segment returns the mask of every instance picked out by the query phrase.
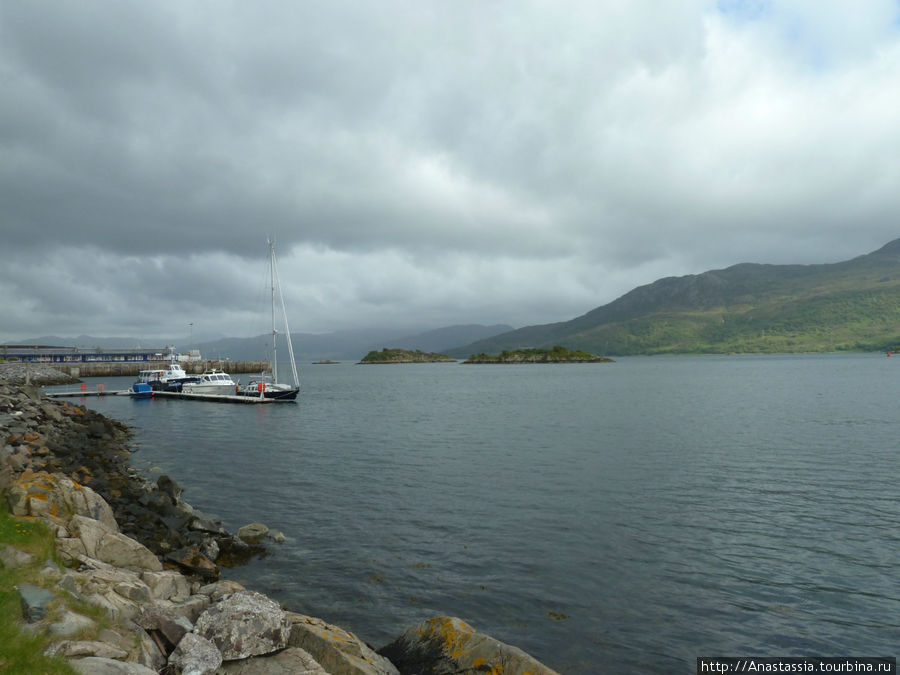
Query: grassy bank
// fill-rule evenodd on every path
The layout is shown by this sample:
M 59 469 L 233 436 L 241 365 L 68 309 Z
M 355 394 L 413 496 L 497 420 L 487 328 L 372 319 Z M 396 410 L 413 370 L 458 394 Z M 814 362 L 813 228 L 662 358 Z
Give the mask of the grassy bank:
M 0 548 L 10 545 L 33 556 L 33 562 L 19 567 L 8 567 L 0 565 L 0 672 L 7 674 L 33 675 L 37 673 L 51 675 L 76 673 L 63 658 L 49 658 L 42 653 L 51 642 L 43 633 L 33 634 L 22 629 L 22 614 L 20 597 L 16 587 L 19 583 L 27 583 L 37 586 L 41 585 L 41 575 L 39 571 L 48 561 L 55 561 L 54 535 L 41 523 L 13 517 L 9 514 L 5 501 L 0 502 Z M 56 600 L 53 605 L 57 605 L 62 601 Z M 59 607 L 51 607 L 51 612 Z

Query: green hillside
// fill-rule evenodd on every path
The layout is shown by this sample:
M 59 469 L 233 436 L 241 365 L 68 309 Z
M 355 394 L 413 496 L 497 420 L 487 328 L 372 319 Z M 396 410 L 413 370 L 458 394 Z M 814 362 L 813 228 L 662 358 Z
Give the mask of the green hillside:
M 857 351 L 887 350 L 900 347 L 900 238 L 870 254 L 839 263 L 814 265 L 769 265 L 745 263 L 696 275 L 665 278 L 635 289 L 608 304 L 570 321 L 523 328 L 447 352 L 454 356 L 529 348 L 549 348 L 557 344 L 598 354 L 619 355 L 641 354 Z

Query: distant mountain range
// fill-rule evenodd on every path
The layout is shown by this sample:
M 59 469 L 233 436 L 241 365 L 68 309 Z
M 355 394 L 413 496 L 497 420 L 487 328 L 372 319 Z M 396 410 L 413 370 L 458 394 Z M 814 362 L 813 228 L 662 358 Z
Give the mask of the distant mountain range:
M 76 337 L 64 337 L 52 335 L 47 335 L 24 340 L 9 341 L 8 344 L 77 347 L 83 350 L 99 347 L 105 349 L 161 348 L 170 343 L 159 340 L 142 340 L 131 337 L 101 337 L 85 335 L 80 335 Z
M 326 360 L 359 360 L 369 352 L 386 348 L 417 349 L 426 352 L 444 352 L 448 349 L 512 330 L 511 326 L 503 324 L 487 326 L 474 324 L 444 327 L 413 335 L 401 334 L 389 329 L 376 329 L 345 331 L 321 334 L 291 333 L 296 360 L 303 362 Z M 204 356 L 219 356 L 239 360 L 267 359 L 271 351 L 271 335 L 264 335 L 250 338 L 226 338 L 197 345 Z M 279 361 L 285 347 L 279 342 Z
M 841 263 L 806 265 L 772 265 L 745 263 L 696 275 L 665 278 L 635 289 L 612 302 L 569 321 L 521 328 L 448 351 L 457 358 L 529 347 L 549 348 L 557 344 L 602 355 L 705 353 L 862 351 L 891 350 L 900 347 L 900 238 L 871 253 Z
M 301 362 L 324 360 L 359 360 L 369 352 L 386 348 L 416 349 L 427 352 L 444 352 L 451 348 L 512 330 L 512 326 L 501 324 L 489 326 L 471 324 L 445 327 L 411 335 L 388 329 L 371 329 L 318 334 L 292 333 L 292 341 L 296 359 Z M 172 343 L 181 352 L 188 350 L 188 339 L 142 340 L 131 337 L 101 337 L 82 335 L 75 337 L 65 337 L 48 335 L 15 342 L 27 345 L 75 346 L 83 349 L 99 347 L 107 349 L 146 347 L 162 348 Z M 233 360 L 267 360 L 271 354 L 271 334 L 246 338 L 221 338 L 195 343 L 190 346 L 200 349 L 203 358 L 227 358 Z M 281 339 L 278 345 L 280 362 L 287 346 Z
M 637 288 L 609 303 L 568 321 L 514 329 L 506 325 L 457 325 L 407 336 L 388 329 L 345 331 L 319 335 L 295 333 L 291 336 L 298 361 L 337 360 L 359 360 L 370 351 L 395 348 L 445 353 L 460 359 L 480 353 L 497 354 L 504 350 L 562 347 L 605 355 L 700 353 L 752 353 L 850 351 L 882 351 L 900 349 L 900 238 L 869 254 L 838 263 L 806 265 L 776 265 L 744 263 L 695 275 L 664 278 Z M 271 351 L 271 335 L 248 338 L 220 338 L 191 345 L 200 348 L 203 356 L 247 360 L 266 360 Z M 133 338 L 113 338 L 44 336 L 21 343 L 87 347 L 163 347 Z M 184 352 L 186 339 L 168 341 Z

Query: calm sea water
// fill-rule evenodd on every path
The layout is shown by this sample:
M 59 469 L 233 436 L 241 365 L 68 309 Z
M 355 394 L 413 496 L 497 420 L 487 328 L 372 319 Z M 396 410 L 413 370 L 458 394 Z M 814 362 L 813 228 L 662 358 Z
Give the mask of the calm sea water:
M 187 501 L 233 528 L 260 520 L 288 537 L 270 556 L 228 574 L 271 595 L 293 609 L 342 625 L 378 647 L 419 621 L 435 615 L 455 615 L 503 641 L 515 644 L 561 672 L 694 672 L 696 657 L 716 655 L 896 655 L 900 639 L 900 359 L 871 355 L 820 356 L 623 358 L 613 364 L 493 366 L 442 364 L 389 366 L 317 365 L 302 368 L 303 389 L 297 405 L 244 406 L 118 397 L 83 399 L 88 406 L 135 426 L 138 449 L 132 461 L 152 478 L 166 472 L 183 485 Z M 108 386 L 125 388 L 128 380 L 107 380 Z

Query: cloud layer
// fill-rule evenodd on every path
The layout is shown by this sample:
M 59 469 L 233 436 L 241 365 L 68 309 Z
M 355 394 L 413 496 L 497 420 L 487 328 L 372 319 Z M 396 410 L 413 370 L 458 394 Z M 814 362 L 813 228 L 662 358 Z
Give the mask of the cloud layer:
M 371 324 L 422 327 L 475 322 L 522 325 L 570 319 L 657 277 L 698 272 L 739 262 L 817 262 L 847 259 L 895 239 L 900 173 L 900 27 L 896 2 L 880 0 L 862 6 L 807 0 L 785 3 L 738 1 L 666 3 L 578 2 L 263 2 L 0 4 L 0 296 L 4 300 L 0 341 L 46 334 L 185 335 L 190 322 L 199 331 L 238 335 L 258 333 L 266 235 L 276 235 L 293 330 L 321 332 Z

